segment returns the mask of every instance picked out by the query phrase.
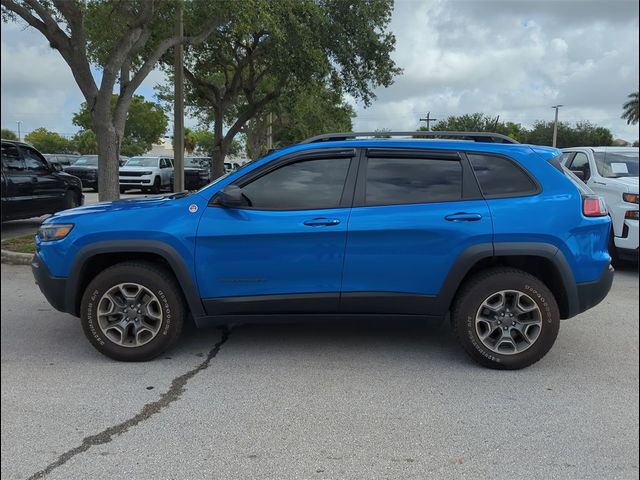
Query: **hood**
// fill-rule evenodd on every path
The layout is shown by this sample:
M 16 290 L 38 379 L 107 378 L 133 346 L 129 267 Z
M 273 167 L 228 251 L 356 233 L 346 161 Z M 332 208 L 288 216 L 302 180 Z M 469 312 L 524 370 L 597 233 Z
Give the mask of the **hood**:
M 639 177 L 619 177 L 617 178 L 607 178 L 606 182 L 608 186 L 619 186 L 623 188 L 627 191 L 631 193 L 638 193 L 639 185 Z
M 139 209 L 158 209 L 184 200 L 189 194 L 185 192 L 180 193 L 172 193 L 160 195 L 155 195 L 138 198 L 123 199 L 109 202 L 104 202 L 87 205 L 55 213 L 42 223 L 71 221 L 71 219 L 86 215 L 94 215 L 102 213 L 110 213 L 119 211 Z
M 97 170 L 99 166 L 85 165 L 71 165 L 63 168 L 63 171 L 74 170 Z
M 133 172 L 147 171 L 152 170 L 157 168 L 159 167 L 153 167 L 133 166 L 122 166 L 124 167 L 120 167 L 119 171 L 120 173 Z

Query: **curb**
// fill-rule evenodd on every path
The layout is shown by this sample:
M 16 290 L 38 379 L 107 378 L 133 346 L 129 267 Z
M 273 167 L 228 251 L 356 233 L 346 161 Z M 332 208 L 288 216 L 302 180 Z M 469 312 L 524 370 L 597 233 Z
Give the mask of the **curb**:
M 1 264 L 18 265 L 31 265 L 33 254 L 22 253 L 1 249 Z

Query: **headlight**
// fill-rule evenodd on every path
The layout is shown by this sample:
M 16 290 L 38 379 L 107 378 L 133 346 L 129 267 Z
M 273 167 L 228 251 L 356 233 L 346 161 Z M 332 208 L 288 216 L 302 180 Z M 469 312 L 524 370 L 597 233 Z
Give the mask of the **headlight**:
M 630 193 L 623 193 L 623 199 L 625 202 L 638 204 L 639 202 L 639 196 L 638 194 Z
M 154 172 L 150 171 L 144 171 L 140 173 L 143 175 L 150 175 Z
M 72 229 L 74 225 L 72 224 L 47 224 L 41 226 L 38 231 L 37 235 L 43 242 L 63 239 L 67 236 Z

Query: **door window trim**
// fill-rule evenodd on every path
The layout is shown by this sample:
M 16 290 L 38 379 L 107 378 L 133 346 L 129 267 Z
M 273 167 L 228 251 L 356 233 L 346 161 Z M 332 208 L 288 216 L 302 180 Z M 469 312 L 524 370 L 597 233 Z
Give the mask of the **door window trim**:
M 369 208 L 387 206 L 422 205 L 458 202 L 469 200 L 482 200 L 483 198 L 469 162 L 463 152 L 452 150 L 421 149 L 396 147 L 397 148 L 377 148 L 363 149 L 358 174 L 354 196 L 353 207 L 364 207 Z M 399 203 L 390 203 L 370 205 L 366 205 L 366 186 L 369 158 L 407 158 L 441 160 L 456 161 L 461 164 L 462 184 L 462 190 L 460 199 Z
M 357 149 L 353 148 L 335 148 L 331 149 L 319 149 L 307 150 L 286 155 L 269 163 L 255 169 L 229 184 L 242 187 L 278 169 L 290 164 L 308 160 L 313 160 L 345 158 L 349 158 L 350 160 L 340 200 L 337 207 L 311 208 L 279 208 L 281 209 L 246 206 L 233 209 L 238 210 L 273 211 L 301 211 L 330 210 L 347 208 L 351 208 L 353 201 L 353 195 L 359 160 Z M 216 192 L 209 201 L 208 206 L 223 208 L 228 208 L 221 205 L 216 201 L 220 192 Z

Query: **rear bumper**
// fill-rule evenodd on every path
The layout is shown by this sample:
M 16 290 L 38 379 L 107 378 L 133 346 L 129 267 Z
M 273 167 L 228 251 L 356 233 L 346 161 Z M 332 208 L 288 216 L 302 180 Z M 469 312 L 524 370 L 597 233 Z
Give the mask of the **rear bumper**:
M 611 288 L 614 276 L 614 268 L 610 265 L 609 265 L 598 280 L 591 282 L 579 283 L 576 285 L 577 289 L 577 301 L 578 311 L 574 312 L 574 316 L 596 306 L 607 296 Z
M 637 251 L 640 243 L 639 236 L 639 220 L 625 220 L 623 226 L 622 236 L 618 237 L 614 237 L 614 241 L 616 248 L 620 251 L 632 252 Z
M 47 300 L 55 309 L 66 313 L 65 303 L 67 286 L 67 279 L 51 275 L 46 265 L 36 253 L 32 260 L 32 270 L 36 283 Z

